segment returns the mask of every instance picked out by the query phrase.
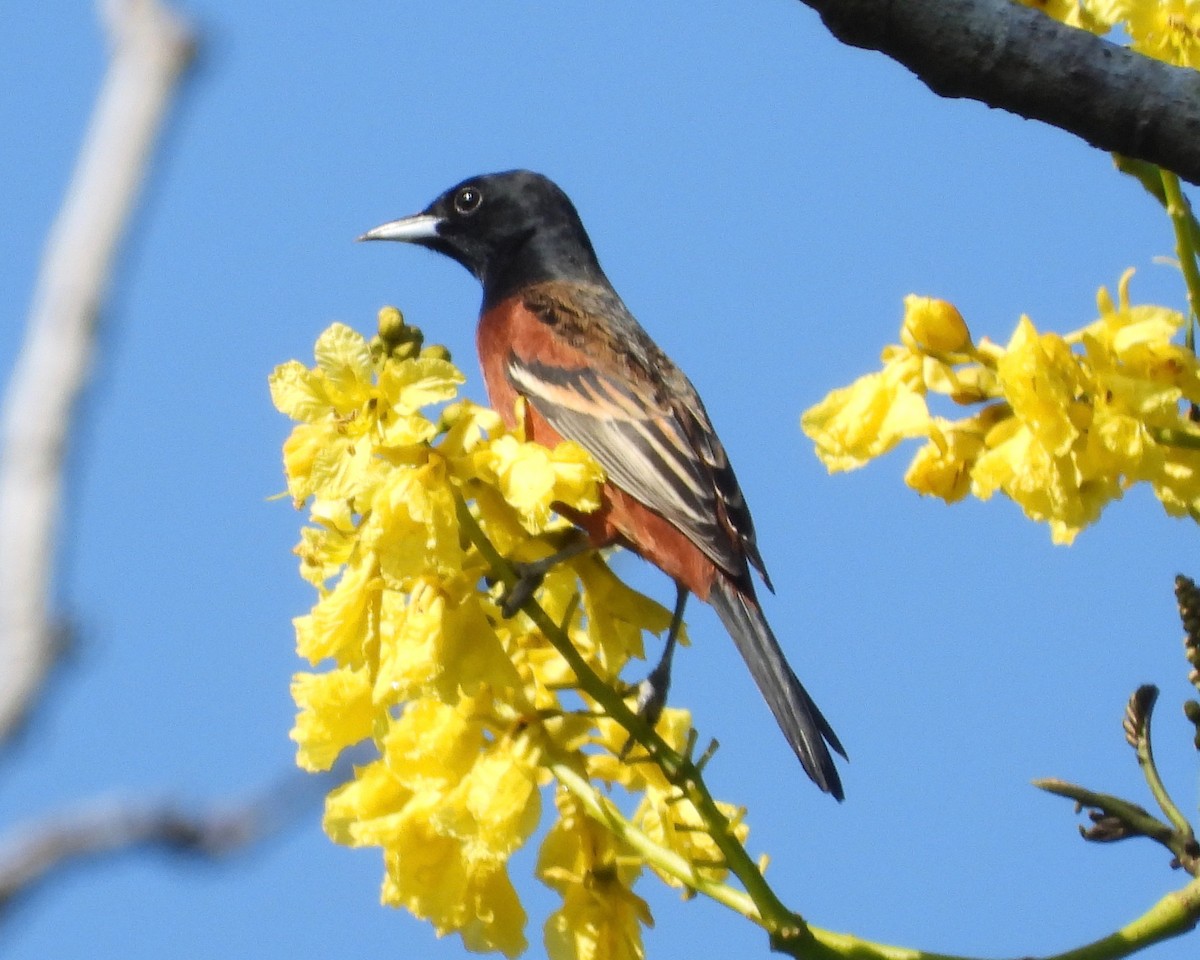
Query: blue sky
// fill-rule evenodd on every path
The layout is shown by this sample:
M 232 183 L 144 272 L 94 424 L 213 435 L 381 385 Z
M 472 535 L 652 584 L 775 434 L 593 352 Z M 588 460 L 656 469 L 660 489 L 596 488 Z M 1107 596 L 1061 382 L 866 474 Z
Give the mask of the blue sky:
M 1107 933 L 1183 882 L 1159 848 L 1134 842 L 1103 848 L 1080 842 L 1069 804 L 1034 791 L 1030 778 L 1055 775 L 1151 804 L 1119 729 L 1125 698 L 1143 681 L 1164 687 L 1155 729 L 1162 770 L 1186 810 L 1196 808 L 1196 755 L 1177 705 L 1188 695 L 1171 588 L 1175 572 L 1198 574 L 1195 528 L 1166 517 L 1147 491 L 1136 490 L 1068 550 L 1003 500 L 946 507 L 903 488 L 903 454 L 850 476 L 827 477 L 797 426 L 802 409 L 876 364 L 880 347 L 895 340 L 903 296 L 911 291 L 954 300 L 976 333 L 1004 342 L 1022 311 L 1046 328 L 1068 330 L 1093 319 L 1095 290 L 1135 266 L 1134 299 L 1183 306 L 1178 275 L 1153 259 L 1173 252 L 1166 217 L 1101 154 L 1058 131 L 971 103 L 939 100 L 897 64 L 835 43 L 808 9 L 795 2 L 628 3 L 310 2 L 195 0 L 185 6 L 206 34 L 202 62 L 174 117 L 110 303 L 74 461 L 60 601 L 78 628 L 78 647 L 0 778 L 0 823 L 7 827 L 100 794 L 219 803 L 272 781 L 290 764 L 292 618 L 313 601 L 290 552 L 303 517 L 270 495 L 282 490 L 279 449 L 288 425 L 270 406 L 265 378 L 277 362 L 310 356 L 317 332 L 336 319 L 369 331 L 379 305 L 392 302 L 452 351 L 482 399 L 471 340 L 479 290 L 461 267 L 420 250 L 352 242 L 367 227 L 414 211 L 463 176 L 524 165 L 550 174 L 574 197 L 607 271 L 627 303 L 699 387 L 741 478 L 778 593 L 765 606 L 797 669 L 850 750 L 843 806 L 818 794 L 795 764 L 714 616 L 696 604 L 690 619 L 694 645 L 677 658 L 673 696 L 723 748 L 709 769 L 715 793 L 750 808 L 751 850 L 771 852 L 771 877 L 785 900 L 819 925 L 894 943 L 965 954 L 1016 955 L 1062 950 Z M 461 944 L 378 904 L 379 855 L 333 847 L 320 832 L 317 806 L 295 831 L 240 861 L 214 867 L 134 855 L 75 871 L 23 906 L 0 933 L 6 957 L 462 957 Z M 11 365 L 44 237 L 59 203 L 104 64 L 102 37 L 89 4 L 46 1 L 0 7 L 0 262 L 0 362 Z M 767 946 L 738 916 L 642 882 L 658 925 L 646 935 L 649 957 L 721 956 Z M 513 870 L 536 919 L 552 908 L 525 854 Z M 670 585 L 628 557 L 618 568 L 667 602 Z M 1193 956 L 1187 939 L 1150 950 L 1155 960 Z

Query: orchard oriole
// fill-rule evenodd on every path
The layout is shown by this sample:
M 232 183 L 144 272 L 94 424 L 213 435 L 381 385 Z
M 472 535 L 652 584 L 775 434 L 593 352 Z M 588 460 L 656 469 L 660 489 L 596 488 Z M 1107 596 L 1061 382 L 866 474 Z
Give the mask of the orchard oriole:
M 837 737 L 792 670 L 760 608 L 750 571 L 752 566 L 772 588 L 757 546 L 751 516 L 729 461 L 695 388 L 638 323 L 606 278 L 575 207 L 563 191 L 545 177 L 525 170 L 469 178 L 441 195 L 421 213 L 375 227 L 359 239 L 407 241 L 446 254 L 472 271 L 484 288 L 476 340 L 487 389 L 494 408 L 513 426 L 517 396 L 526 398 L 526 436 L 551 448 L 566 437 L 590 451 L 607 476 L 598 511 L 568 517 L 586 532 L 590 546 L 623 545 L 659 567 L 683 589 L 712 604 L 727 629 L 793 750 L 816 785 L 840 800 L 844 791 L 829 748 L 846 755 Z

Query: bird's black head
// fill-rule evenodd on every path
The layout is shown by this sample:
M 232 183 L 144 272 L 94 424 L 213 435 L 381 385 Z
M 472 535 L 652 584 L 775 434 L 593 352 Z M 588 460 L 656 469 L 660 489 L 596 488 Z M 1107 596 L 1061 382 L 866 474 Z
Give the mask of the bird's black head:
M 598 284 L 607 283 L 575 207 L 563 191 L 545 176 L 527 171 L 512 171 L 469 178 L 443 193 L 419 214 L 384 224 L 362 235 L 359 240 L 393 240 L 415 243 L 449 256 L 469 269 L 483 284 L 485 304 L 496 303 L 527 284 L 548 280 L 562 280 Z

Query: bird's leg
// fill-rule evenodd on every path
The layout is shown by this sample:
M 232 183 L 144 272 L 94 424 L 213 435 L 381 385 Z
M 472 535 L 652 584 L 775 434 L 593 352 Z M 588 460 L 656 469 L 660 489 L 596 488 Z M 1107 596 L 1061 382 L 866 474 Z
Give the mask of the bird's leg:
M 676 581 L 677 597 L 664 648 L 659 661 L 647 676 L 637 686 L 635 709 L 637 713 L 651 728 L 655 726 L 665 706 L 669 690 L 672 659 L 682 622 L 688 594 L 688 589 Z M 634 741 L 630 737 L 622 749 L 620 756 L 623 760 Z
M 551 554 L 538 560 L 512 564 L 518 578 L 513 586 L 505 592 L 501 602 L 501 613 L 506 618 L 512 617 L 529 599 L 541 584 L 546 573 L 558 564 L 588 551 L 592 545 L 586 533 L 576 527 L 569 534 L 569 538 L 563 547 Z

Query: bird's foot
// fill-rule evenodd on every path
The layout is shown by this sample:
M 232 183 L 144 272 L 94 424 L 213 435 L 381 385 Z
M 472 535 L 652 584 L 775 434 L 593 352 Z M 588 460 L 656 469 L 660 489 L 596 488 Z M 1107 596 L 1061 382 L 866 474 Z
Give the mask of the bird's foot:
M 588 550 L 591 546 L 583 531 L 575 530 L 570 535 L 564 546 L 553 553 L 538 560 L 526 562 L 516 562 L 512 564 L 517 579 L 504 593 L 501 599 L 501 615 L 507 619 L 515 615 L 530 599 L 539 588 L 548 572 L 560 563 L 573 558 Z
M 647 726 L 652 729 L 656 726 L 666 705 L 670 682 L 670 670 L 663 665 L 667 663 L 665 657 L 651 672 L 634 687 L 635 693 L 634 711 Z M 624 760 L 636 741 L 630 735 L 619 753 L 619 759 Z
M 518 579 L 503 593 L 500 607 L 502 616 L 507 619 L 515 615 L 534 594 L 541 585 L 549 568 L 538 561 L 529 563 L 513 564 Z
M 651 729 L 655 727 L 666 705 L 670 685 L 673 654 L 681 627 L 688 592 L 681 585 L 677 585 L 677 596 L 675 608 L 663 652 L 659 661 L 646 677 L 636 685 L 635 712 Z M 622 748 L 618 758 L 624 760 L 635 741 L 631 735 Z

